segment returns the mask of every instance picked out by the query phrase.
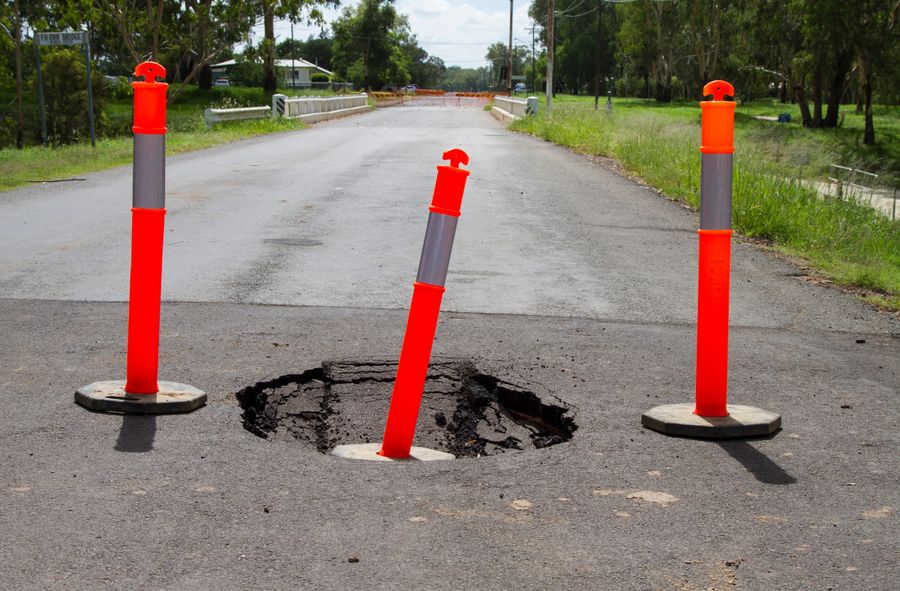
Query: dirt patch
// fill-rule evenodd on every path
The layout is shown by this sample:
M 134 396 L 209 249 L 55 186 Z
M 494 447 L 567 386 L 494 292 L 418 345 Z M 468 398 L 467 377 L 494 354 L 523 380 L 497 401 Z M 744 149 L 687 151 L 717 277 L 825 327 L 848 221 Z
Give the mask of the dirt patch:
M 577 428 L 569 407 L 556 399 L 546 402 L 532 392 L 478 371 L 470 361 L 440 361 L 430 364 L 414 444 L 452 453 L 458 457 L 480 457 L 518 450 L 539 449 L 570 440 Z M 396 363 L 377 361 L 330 362 L 298 374 L 290 374 L 245 388 L 236 394 L 242 410 L 243 428 L 264 439 L 290 439 L 326 454 L 337 445 L 351 443 L 368 443 L 381 441 L 396 370 Z

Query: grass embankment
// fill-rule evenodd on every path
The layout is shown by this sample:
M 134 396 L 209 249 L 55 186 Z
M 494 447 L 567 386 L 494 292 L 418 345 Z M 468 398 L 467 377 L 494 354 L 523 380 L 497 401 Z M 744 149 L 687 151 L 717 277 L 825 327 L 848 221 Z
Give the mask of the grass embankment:
M 125 164 L 132 162 L 132 141 L 130 134 L 132 115 L 132 98 L 124 97 L 117 100 L 109 100 L 104 111 L 105 123 L 95 149 L 86 143 L 47 148 L 31 146 L 19 151 L 13 148 L 0 149 L 0 192 L 37 181 L 60 180 Z M 167 153 L 171 155 L 205 148 L 253 136 L 305 127 L 303 122 L 285 120 L 273 121 L 269 119 L 223 123 L 208 130 L 203 121 L 203 110 L 207 108 L 227 108 L 271 105 L 271 94 L 255 88 L 227 87 L 204 91 L 191 87 L 183 91 L 167 108 Z M 279 90 L 278 92 L 291 96 L 334 95 L 330 91 Z
M 131 163 L 133 140 L 129 137 L 99 139 L 95 149 L 88 144 L 78 144 L 51 148 L 31 147 L 20 150 L 7 148 L 0 151 L 0 192 L 34 182 L 60 180 Z M 221 124 L 210 130 L 206 130 L 201 121 L 192 131 L 170 129 L 166 139 L 166 153 L 170 155 L 197 150 L 253 136 L 305 127 L 302 122 L 283 120 L 276 121 L 266 120 L 240 121 Z
M 847 139 L 840 134 L 852 134 L 852 129 L 830 130 L 831 134 L 813 130 L 752 119 L 739 111 L 736 121 L 736 146 L 733 194 L 733 227 L 745 236 L 771 240 L 779 251 L 806 260 L 813 268 L 836 283 L 873 291 L 866 299 L 895 310 L 900 310 L 900 221 L 893 221 L 871 208 L 854 202 L 822 198 L 799 181 L 819 176 L 827 168 L 835 146 L 847 146 Z M 695 105 L 672 105 L 661 107 L 639 101 L 617 102 L 612 114 L 593 110 L 592 99 L 565 99 L 554 102 L 553 117 L 526 118 L 513 124 L 515 130 L 530 133 L 584 153 L 609 156 L 619 159 L 625 169 L 672 197 L 699 207 L 699 107 Z M 876 130 L 882 124 L 882 144 L 870 153 L 862 151 L 851 154 L 861 164 L 874 155 L 897 153 L 896 134 L 891 142 L 889 129 L 898 130 L 897 117 L 876 119 Z M 879 164 L 882 175 L 899 166 L 898 162 L 879 155 L 867 165 Z

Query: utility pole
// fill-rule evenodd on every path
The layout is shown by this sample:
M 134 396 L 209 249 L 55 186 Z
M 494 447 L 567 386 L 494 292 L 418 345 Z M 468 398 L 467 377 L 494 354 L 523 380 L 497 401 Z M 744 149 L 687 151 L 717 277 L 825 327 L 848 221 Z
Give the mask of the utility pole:
M 534 23 L 531 28 L 532 38 L 532 93 L 536 93 L 536 75 L 535 66 L 536 68 L 535 59 L 535 30 L 536 26 Z
M 16 145 L 17 149 L 22 149 L 24 145 L 24 129 L 23 96 L 22 61 L 21 51 L 22 29 L 22 22 L 19 4 L 19 0 L 14 0 L 14 33 L 16 72 L 16 90 L 17 112 Z
M 509 38 L 509 57 L 507 73 L 507 91 L 509 96 L 512 96 L 512 79 L 513 57 L 513 12 L 514 0 L 510 0 Z
M 601 81 L 601 71 L 602 67 L 601 62 L 604 56 L 603 54 L 602 15 L 604 0 L 597 0 L 597 31 L 595 63 L 594 82 L 594 110 L 598 110 L 599 105 L 599 101 Z
M 548 0 L 548 13 L 546 34 L 547 36 L 547 63 L 546 86 L 546 114 L 550 115 L 551 111 L 553 91 L 553 76 L 554 38 L 555 34 L 554 23 L 554 0 Z
M 293 18 L 290 22 L 291 48 L 291 58 L 292 62 L 291 69 L 291 84 L 292 90 L 296 85 L 296 77 L 295 54 L 294 27 Z

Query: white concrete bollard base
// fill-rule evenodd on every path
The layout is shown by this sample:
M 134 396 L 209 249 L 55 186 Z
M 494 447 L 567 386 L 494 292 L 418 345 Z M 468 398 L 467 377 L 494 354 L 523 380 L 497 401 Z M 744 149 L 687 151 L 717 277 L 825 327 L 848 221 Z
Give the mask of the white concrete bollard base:
M 364 444 L 358 444 L 340 445 L 334 448 L 331 453 L 336 456 L 347 459 L 386 462 L 432 461 L 451 460 L 456 459 L 453 454 L 448 453 L 421 447 L 412 446 L 410 453 L 410 457 L 406 458 L 398 459 L 381 456 L 377 453 L 381 447 L 381 443 L 366 443 Z
M 124 414 L 147 415 L 182 413 L 190 412 L 206 404 L 207 394 L 190 385 L 163 381 L 158 382 L 159 392 L 155 394 L 132 394 L 124 391 L 125 380 L 111 380 L 94 382 L 77 390 L 75 394 L 75 402 L 89 410 Z
M 739 405 L 727 405 L 729 416 L 723 417 L 702 417 L 693 413 L 695 406 L 692 402 L 657 406 L 642 415 L 642 426 L 669 435 L 698 438 L 719 439 L 745 438 L 770 435 L 781 429 L 781 416 L 758 408 Z

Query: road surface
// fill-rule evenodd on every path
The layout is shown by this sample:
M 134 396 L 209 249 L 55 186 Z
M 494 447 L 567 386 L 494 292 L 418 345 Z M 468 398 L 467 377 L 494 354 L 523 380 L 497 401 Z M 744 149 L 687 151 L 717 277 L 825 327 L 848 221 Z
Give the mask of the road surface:
M 0 194 L 0 360 L 0 556 L 0 578 L 15 589 L 511 589 L 872 589 L 892 587 L 897 576 L 899 321 L 847 295 L 804 279 L 801 270 L 738 240 L 733 257 L 731 400 L 782 413 L 785 429 L 771 439 L 721 444 L 670 438 L 640 429 L 640 413 L 657 404 L 692 399 L 697 215 L 603 166 L 552 144 L 506 131 L 481 109 L 406 106 L 169 158 L 161 376 L 207 390 L 211 404 L 194 414 L 154 419 L 91 414 L 71 403 L 73 389 L 98 379 L 122 378 L 128 285 L 131 177 L 129 167 L 88 175 L 84 182 L 43 184 Z M 235 393 L 248 385 L 319 366 L 324 360 L 396 360 L 440 154 L 451 146 L 466 149 L 472 160 L 435 349 L 438 358 L 471 360 L 478 369 L 571 406 L 578 428 L 569 444 L 440 464 L 389 466 L 349 463 L 284 440 L 266 441 L 243 429 Z

